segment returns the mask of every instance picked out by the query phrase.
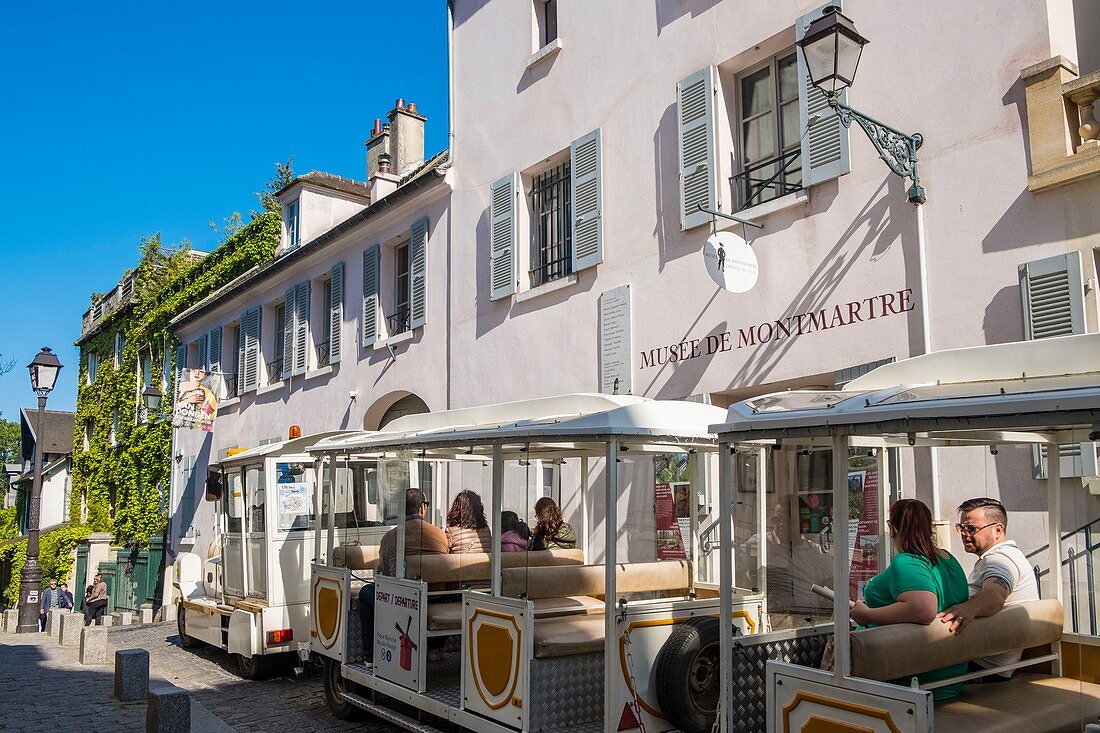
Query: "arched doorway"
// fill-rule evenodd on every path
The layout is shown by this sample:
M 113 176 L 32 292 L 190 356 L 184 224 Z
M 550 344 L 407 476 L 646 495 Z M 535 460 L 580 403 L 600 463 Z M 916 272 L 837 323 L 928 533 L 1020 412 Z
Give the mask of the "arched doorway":
M 406 415 L 419 414 L 430 412 L 428 405 L 417 395 L 410 393 L 406 393 L 396 399 L 383 410 L 379 410 L 380 406 L 386 404 L 385 399 L 380 399 L 366 414 L 364 420 L 364 428 L 368 430 L 382 430 L 391 422 Z

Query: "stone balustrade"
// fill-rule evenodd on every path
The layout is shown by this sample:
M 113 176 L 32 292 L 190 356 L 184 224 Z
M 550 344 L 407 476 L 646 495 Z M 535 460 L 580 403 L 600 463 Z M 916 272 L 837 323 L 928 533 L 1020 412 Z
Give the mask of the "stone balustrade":
M 1059 56 L 1026 68 L 1020 74 L 1025 87 L 1031 167 L 1028 189 L 1035 192 L 1069 184 L 1100 174 L 1100 124 L 1096 119 L 1095 104 L 1100 97 L 1100 71 L 1080 77 L 1077 65 L 1064 57 Z

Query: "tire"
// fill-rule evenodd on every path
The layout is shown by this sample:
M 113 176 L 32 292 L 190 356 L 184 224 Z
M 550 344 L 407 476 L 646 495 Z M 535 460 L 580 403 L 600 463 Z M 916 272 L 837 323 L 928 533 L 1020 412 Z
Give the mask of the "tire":
M 185 630 L 185 617 L 186 609 L 180 602 L 177 606 L 177 627 L 179 640 L 182 647 L 186 649 L 192 649 L 200 646 L 201 642 L 187 634 Z
M 341 663 L 337 660 L 325 658 L 323 662 L 323 678 L 326 707 L 333 716 L 341 720 L 351 720 L 357 716 L 359 708 L 342 698 L 339 693 L 349 689 L 353 684 L 343 678 L 340 671 Z
M 720 633 L 719 620 L 713 617 L 694 617 L 677 626 L 657 654 L 655 661 L 655 687 L 657 701 L 667 720 L 684 733 L 709 733 L 715 723 L 721 686 L 721 676 L 719 667 Z
M 270 656 L 256 655 L 248 656 L 237 654 L 237 661 L 238 671 L 241 677 L 248 680 L 260 680 L 265 679 L 270 676 L 273 670 L 273 661 Z

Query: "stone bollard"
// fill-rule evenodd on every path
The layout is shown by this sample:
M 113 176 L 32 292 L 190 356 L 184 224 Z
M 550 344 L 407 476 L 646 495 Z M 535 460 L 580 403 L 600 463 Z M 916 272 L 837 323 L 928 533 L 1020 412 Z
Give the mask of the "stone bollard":
M 146 723 L 146 733 L 189 733 L 191 729 L 191 717 L 190 694 L 185 690 L 172 686 L 166 686 L 149 690 Z
M 103 664 L 108 664 L 108 632 L 106 627 L 94 626 L 82 627 L 80 641 L 79 660 L 82 665 Z
M 18 619 L 19 613 L 18 609 L 9 609 L 3 611 L 3 629 L 4 633 L 15 633 L 18 626 Z
M 114 626 L 114 615 L 105 615 L 100 617 L 99 625 L 106 627 Z
M 62 616 L 70 613 L 69 609 L 54 608 L 47 611 L 47 631 L 50 637 L 57 638 L 60 632 L 61 620 Z
M 133 624 L 133 613 L 128 611 L 126 611 L 117 613 L 118 619 L 118 625 L 123 626 L 127 626 Z
M 149 654 L 147 650 L 141 649 L 116 650 L 115 658 L 114 697 L 122 702 L 146 700 L 149 692 Z
M 84 619 L 83 614 L 77 613 L 61 614 L 60 631 L 58 637 L 58 643 L 63 646 L 77 646 L 80 642 L 81 636 L 81 632 L 84 627 Z
M 149 624 L 153 623 L 154 615 L 151 605 L 144 603 L 140 609 L 140 622 L 143 624 Z

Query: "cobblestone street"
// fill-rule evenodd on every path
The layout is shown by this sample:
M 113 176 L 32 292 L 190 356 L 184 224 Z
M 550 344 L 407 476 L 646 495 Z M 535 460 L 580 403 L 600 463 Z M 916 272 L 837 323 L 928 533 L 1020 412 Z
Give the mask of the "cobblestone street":
M 394 728 L 364 718 L 345 722 L 332 717 L 325 708 L 322 682 L 319 674 L 295 679 L 289 666 L 269 680 L 253 682 L 244 680 L 235 673 L 235 661 L 227 654 L 209 647 L 187 650 L 179 647 L 174 622 L 156 625 L 112 628 L 109 633 L 111 665 L 117 648 L 144 648 L 150 652 L 150 687 L 168 683 L 192 692 L 192 730 L 196 733 L 223 733 L 227 731 L 272 731 L 291 730 L 300 733 L 336 731 L 389 732 Z M 145 703 L 120 703 L 113 698 L 113 666 L 80 666 L 77 647 L 62 647 L 48 634 L 17 635 L 2 634 L 0 644 L 0 730 L 34 733 L 51 728 L 63 721 L 66 728 L 116 733 L 145 731 Z

